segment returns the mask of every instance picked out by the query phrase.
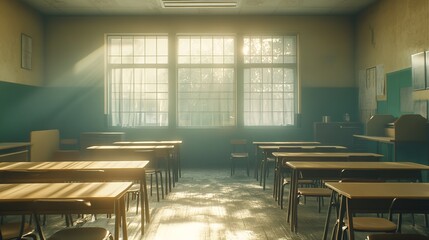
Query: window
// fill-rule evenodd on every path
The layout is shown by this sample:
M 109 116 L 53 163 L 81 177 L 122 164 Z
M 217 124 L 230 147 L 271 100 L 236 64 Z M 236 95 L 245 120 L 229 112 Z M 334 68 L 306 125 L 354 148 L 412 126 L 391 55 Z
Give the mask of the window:
M 294 126 L 298 106 L 297 35 L 246 35 L 239 39 L 243 48 L 241 52 L 236 50 L 236 35 L 198 35 L 182 34 L 170 39 L 167 34 L 130 34 L 126 35 L 109 34 L 106 38 L 106 109 L 110 126 L 135 128 L 140 127 L 165 127 L 169 125 L 169 119 L 176 118 L 172 123 L 181 128 L 202 128 L 235 127 L 239 121 L 246 126 Z M 169 41 L 173 41 L 177 49 L 175 53 L 176 63 L 169 63 Z M 169 107 L 169 97 L 174 99 L 174 105 Z M 168 81 L 171 75 L 176 75 L 176 81 Z M 237 65 L 237 57 L 243 60 Z M 237 72 L 240 77 L 237 81 Z
M 168 36 L 139 35 L 127 36 L 107 35 L 107 63 L 106 67 L 107 85 L 106 89 L 109 120 L 111 126 L 126 127 L 168 126 Z
M 178 41 L 177 96 L 178 101 L 177 108 L 177 124 L 181 127 L 218 127 L 235 126 L 236 120 L 236 77 L 235 54 L 235 38 L 232 36 L 177 36 Z
M 297 66 L 296 36 L 245 36 L 243 40 L 244 84 L 244 126 L 280 126 L 293 125 L 296 106 L 296 88 L 297 76 L 296 72 Z

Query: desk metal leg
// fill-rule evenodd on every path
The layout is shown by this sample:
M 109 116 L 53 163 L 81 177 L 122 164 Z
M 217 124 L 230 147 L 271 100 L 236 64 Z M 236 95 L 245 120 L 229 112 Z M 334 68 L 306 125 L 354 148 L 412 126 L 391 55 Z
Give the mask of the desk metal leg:
M 255 161 L 254 160 L 255 164 L 254 176 L 258 182 L 258 174 L 260 161 L 259 163 L 258 158 L 259 160 L 258 155 L 258 145 L 255 145 L 255 155 L 254 153 Z
M 353 219 L 353 217 L 350 211 L 349 210 L 349 199 L 346 199 L 346 211 L 348 227 L 348 232 L 349 240 L 354 240 Z
M 118 217 L 120 216 L 121 219 L 122 235 L 123 240 L 127 240 L 128 239 L 127 228 L 126 215 L 125 200 L 125 196 L 124 196 L 119 200 L 120 206 L 119 208 L 120 214 Z
M 144 214 L 146 218 L 146 223 L 150 223 L 149 208 L 148 193 L 147 188 L 147 184 L 145 176 L 143 179 L 143 194 L 142 201 L 144 197 L 144 205 L 143 205 L 143 201 L 141 207 L 142 206 L 144 206 L 145 211 Z M 142 224 L 144 224 L 143 217 L 142 215 Z
M 38 232 L 40 240 L 44 240 L 46 239 L 44 235 L 43 231 L 41 227 L 39 216 L 40 215 L 34 214 L 34 217 L 36 225 L 36 231 Z
M 120 201 L 118 198 L 117 200 L 115 200 L 114 208 L 115 220 L 114 237 L 114 239 L 119 239 L 119 228 L 121 224 L 121 218 L 120 210 L 121 206 Z
M 296 226 L 297 226 L 296 222 L 297 218 L 296 214 L 297 206 L 297 188 L 298 176 L 298 172 L 294 169 L 292 172 L 290 188 L 288 203 L 288 214 L 287 219 L 290 224 L 290 225 L 292 232 L 296 232 Z
M 324 233 L 322 239 L 322 240 L 326 240 L 327 238 L 328 229 L 329 229 L 330 218 L 332 207 L 334 203 L 335 195 L 335 191 L 332 191 L 328 208 L 325 224 L 324 229 Z
M 340 202 L 338 218 L 338 222 L 336 232 L 336 240 L 341 240 L 342 235 L 342 231 L 341 230 L 343 226 L 343 223 L 346 210 L 346 198 L 343 196 L 340 197 Z
M 140 195 L 141 217 L 141 233 L 142 237 L 144 235 L 144 231 L 145 219 L 146 217 L 146 223 L 149 223 L 150 221 L 149 210 L 149 205 L 147 188 L 146 175 L 144 172 L 141 180 L 140 181 Z
M 261 175 L 263 184 L 263 190 L 265 190 L 266 186 L 267 170 L 267 162 L 268 154 L 266 150 L 265 152 L 263 162 L 263 168 L 262 166 L 263 172 Z

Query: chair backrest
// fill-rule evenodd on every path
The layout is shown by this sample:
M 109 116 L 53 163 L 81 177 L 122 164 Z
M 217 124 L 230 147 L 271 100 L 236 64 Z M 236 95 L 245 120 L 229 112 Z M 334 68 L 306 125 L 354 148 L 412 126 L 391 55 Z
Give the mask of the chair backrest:
M 429 199 L 418 199 L 400 198 L 396 198 L 392 200 L 389 210 L 389 220 L 393 220 L 393 214 L 397 214 L 397 232 L 401 232 L 402 218 L 402 214 L 405 213 L 422 213 L 426 214 L 429 213 Z
M 344 149 L 333 146 L 327 146 L 318 145 L 314 146 L 289 146 L 279 147 L 278 152 L 342 152 L 346 151 L 346 148 Z
M 379 162 L 381 158 L 382 157 L 376 156 L 349 156 L 348 159 L 348 161 L 353 162 Z
M 231 141 L 230 139 L 231 149 L 231 153 L 246 153 L 248 152 L 247 147 L 247 140 L 245 139 L 232 139 Z
M 418 199 L 398 198 L 394 198 L 392 202 L 390 207 L 390 211 L 392 214 L 395 213 L 429 213 L 429 199 Z
M 343 182 L 381 182 L 385 181 L 381 178 L 380 173 L 380 171 L 376 170 L 357 170 L 343 169 L 341 172 L 340 177 L 340 181 Z
M 278 148 L 278 152 L 313 152 L 315 151 L 311 148 L 303 148 L 299 146 L 288 146 L 286 147 L 280 147 Z

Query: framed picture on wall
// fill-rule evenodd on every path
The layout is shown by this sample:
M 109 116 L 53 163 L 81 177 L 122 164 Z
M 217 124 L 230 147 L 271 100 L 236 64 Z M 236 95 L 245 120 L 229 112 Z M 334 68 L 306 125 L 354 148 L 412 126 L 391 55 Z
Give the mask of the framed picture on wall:
M 21 67 L 24 69 L 32 70 L 32 38 L 29 36 L 25 34 L 21 34 Z
M 411 56 L 412 70 L 412 77 L 413 89 L 416 90 L 426 89 L 426 65 L 425 61 L 426 57 L 425 56 L 425 52 L 421 52 L 419 53 L 414 54 Z
M 426 88 L 429 88 L 429 51 L 426 51 L 425 54 L 425 63 L 426 79 Z

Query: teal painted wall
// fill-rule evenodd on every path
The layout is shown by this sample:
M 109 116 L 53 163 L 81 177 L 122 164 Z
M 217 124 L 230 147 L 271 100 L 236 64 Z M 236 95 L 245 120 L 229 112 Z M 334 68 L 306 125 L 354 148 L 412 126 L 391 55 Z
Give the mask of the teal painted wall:
M 377 110 L 377 114 L 389 114 L 395 116 L 393 117 L 398 117 L 404 114 L 409 114 L 413 112 L 402 112 L 400 107 L 401 105 L 401 99 L 400 92 L 402 88 L 407 88 L 412 86 L 412 71 L 410 67 L 405 69 L 394 72 L 386 74 L 386 87 L 387 97 L 386 101 L 378 101 Z
M 184 143 L 182 147 L 182 163 L 184 167 L 229 167 L 228 156 L 230 150 L 229 139 L 234 138 L 246 138 L 250 141 L 313 141 L 313 122 L 320 121 L 322 115 L 330 115 L 333 121 L 341 121 L 343 114 L 347 112 L 352 116 L 352 120 L 356 120 L 358 115 L 357 88 L 302 88 L 301 122 L 297 127 L 259 127 L 248 128 L 242 127 L 223 129 L 181 129 L 172 127 L 164 129 L 111 129 L 107 128 L 103 111 L 104 101 L 104 89 L 99 87 L 87 88 L 80 88 L 68 87 L 64 88 L 48 87 L 31 87 L 22 85 L 5 83 L 0 82 L 0 112 L 3 113 L 0 120 L 0 141 L 28 141 L 30 131 L 45 129 L 59 129 L 62 138 L 79 138 L 80 132 L 91 131 L 108 131 L 117 130 L 126 132 L 127 139 L 134 140 L 182 139 Z M 249 149 L 253 150 L 253 146 L 249 145 Z

